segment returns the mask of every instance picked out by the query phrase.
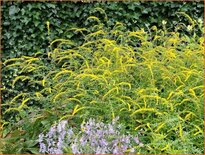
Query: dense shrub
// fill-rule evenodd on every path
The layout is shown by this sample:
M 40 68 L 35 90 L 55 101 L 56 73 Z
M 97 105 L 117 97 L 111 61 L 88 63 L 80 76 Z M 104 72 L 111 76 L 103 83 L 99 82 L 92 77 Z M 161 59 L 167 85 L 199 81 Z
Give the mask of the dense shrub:
M 17 132 L 23 132 L 21 137 L 24 137 L 23 149 L 18 152 L 26 152 L 30 151 L 27 144 L 29 140 L 33 142 L 29 148 L 37 147 L 36 141 L 39 133 L 43 130 L 48 130 L 55 121 L 68 119 L 70 126 L 76 127 L 91 117 L 99 120 L 110 121 L 117 116 L 120 116 L 119 123 L 124 124 L 127 131 L 131 133 L 141 131 L 142 138 L 141 140 L 145 147 L 139 149 L 139 153 L 189 153 L 200 154 L 204 152 L 203 148 L 204 144 L 203 139 L 203 120 L 204 116 L 203 105 L 203 59 L 204 43 L 202 22 L 192 19 L 184 13 L 179 13 L 190 20 L 190 25 L 182 27 L 185 33 L 179 33 L 177 26 L 175 31 L 168 31 L 165 20 L 163 23 L 163 28 L 159 29 L 155 26 L 151 27 L 152 32 L 146 31 L 143 28 L 135 31 L 127 31 L 123 23 L 116 22 L 114 27 L 107 26 L 103 23 L 96 16 L 91 16 L 86 20 L 90 22 L 90 28 L 74 28 L 69 31 L 81 34 L 84 42 L 80 45 L 71 39 L 57 39 L 51 42 L 50 47 L 50 51 L 46 53 L 37 53 L 31 56 L 24 56 L 17 58 L 13 58 L 5 61 L 3 70 L 10 70 L 14 72 L 13 82 L 11 84 L 13 92 L 18 92 L 20 84 L 28 89 L 18 93 L 15 97 L 8 100 L 3 104 L 5 125 L 7 120 L 11 125 L 11 129 L 18 128 Z M 198 35 L 196 29 L 200 29 L 202 34 Z M 7 87 L 4 91 L 10 91 Z M 37 129 L 34 132 L 32 127 Z
M 107 26 L 113 27 L 117 21 L 124 23 L 124 28 L 131 31 L 135 31 L 144 28 L 146 32 L 152 33 L 153 30 L 149 28 L 155 25 L 159 28 L 162 28 L 161 20 L 166 20 L 170 31 L 174 31 L 175 27 L 184 26 L 180 24 L 191 25 L 190 21 L 186 18 L 175 12 L 181 12 L 181 11 L 189 13 L 191 17 L 203 19 L 203 2 L 194 1 L 192 2 L 149 2 L 142 1 L 138 2 L 119 2 L 91 3 L 84 3 L 80 2 L 76 3 L 72 2 L 9 2 L 3 2 L 2 11 L 2 38 L 3 48 L 2 57 L 3 61 L 10 58 L 15 58 L 24 55 L 30 56 L 36 53 L 46 53 L 50 52 L 49 45 L 52 40 L 59 38 L 69 39 L 71 40 L 80 46 L 83 42 L 83 37 L 79 31 L 74 33 L 68 30 L 69 28 L 78 27 L 89 27 L 91 23 L 90 21 L 84 22 L 89 16 L 97 16 Z M 2 83 L 3 87 L 9 88 L 11 91 L 2 91 L 2 95 L 3 103 L 17 95 L 22 91 L 27 91 L 30 89 L 35 89 L 24 83 L 17 83 L 15 91 L 13 91 L 11 84 L 12 78 L 16 75 L 14 70 L 3 70 L 2 75 Z M 36 92 L 41 90 L 40 85 L 35 85 Z M 180 30 L 179 28 L 180 33 L 186 33 L 186 35 L 191 34 Z M 199 29 L 195 26 L 195 30 L 198 35 Z M 97 7 L 102 7 L 103 9 L 94 9 Z M 48 26 L 50 30 L 48 32 Z
M 146 2 L 141 1 L 139 2 L 115 2 L 93 3 L 86 3 L 78 2 L 79 3 L 70 2 L 3 2 L 2 10 L 3 46 L 3 59 L 15 57 L 22 55 L 31 55 L 39 51 L 44 52 L 48 51 L 49 41 L 58 38 L 64 38 L 78 40 L 79 35 L 75 35 L 72 33 L 64 33 L 69 28 L 73 27 L 86 26 L 84 22 L 89 16 L 94 15 L 100 18 L 110 26 L 114 26 L 116 21 L 124 23 L 125 27 L 130 30 L 136 30 L 142 27 L 146 28 L 155 25 L 158 27 L 162 27 L 161 22 L 163 19 L 168 21 L 168 26 L 173 30 L 174 28 L 179 22 L 188 23 L 187 19 L 183 18 L 178 18 L 176 12 L 185 12 L 190 14 L 190 16 L 196 19 L 200 18 L 203 19 L 203 2 L 196 1 L 190 2 Z M 107 15 L 107 20 L 104 19 L 103 11 L 93 11 L 97 7 L 103 8 Z M 46 28 L 47 27 L 46 22 L 49 20 L 52 33 L 48 36 Z

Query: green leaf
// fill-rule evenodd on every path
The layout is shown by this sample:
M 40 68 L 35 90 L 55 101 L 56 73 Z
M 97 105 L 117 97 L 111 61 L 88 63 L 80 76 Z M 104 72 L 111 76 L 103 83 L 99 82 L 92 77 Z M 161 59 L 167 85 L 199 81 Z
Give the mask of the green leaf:
M 9 9 L 9 14 L 10 16 L 15 14 L 19 12 L 20 9 L 15 6 L 11 6 Z
M 28 148 L 28 152 L 29 151 L 34 154 L 39 154 L 39 149 L 37 148 Z

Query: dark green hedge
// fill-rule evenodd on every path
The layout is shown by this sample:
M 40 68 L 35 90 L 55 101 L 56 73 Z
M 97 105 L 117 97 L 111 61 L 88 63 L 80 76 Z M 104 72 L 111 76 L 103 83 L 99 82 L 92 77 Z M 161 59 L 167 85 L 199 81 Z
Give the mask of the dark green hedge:
M 85 26 L 84 22 L 88 16 L 93 15 L 100 17 L 104 19 L 102 14 L 92 11 L 96 7 L 100 7 L 104 9 L 108 17 L 107 25 L 113 25 L 117 21 L 124 23 L 128 29 L 137 29 L 140 27 L 148 27 L 155 25 L 161 27 L 161 20 L 168 20 L 167 24 L 173 28 L 174 28 L 177 23 L 181 21 L 188 23 L 187 19 L 181 17 L 179 18 L 176 14 L 177 11 L 181 11 L 185 12 L 194 18 L 203 18 L 203 2 L 110 2 L 102 3 L 60 2 L 4 2 L 2 7 L 3 13 L 2 21 L 3 37 L 2 44 L 3 42 L 3 60 L 9 57 L 16 57 L 25 54 L 31 55 L 30 54 L 40 51 L 44 52 L 48 49 L 49 41 L 59 37 L 68 38 L 72 37 L 71 34 L 65 32 L 68 28 L 75 27 L 81 27 Z M 48 36 L 46 25 L 47 20 L 51 25 L 51 35 Z M 73 39 L 78 39 L 78 36 L 73 36 Z

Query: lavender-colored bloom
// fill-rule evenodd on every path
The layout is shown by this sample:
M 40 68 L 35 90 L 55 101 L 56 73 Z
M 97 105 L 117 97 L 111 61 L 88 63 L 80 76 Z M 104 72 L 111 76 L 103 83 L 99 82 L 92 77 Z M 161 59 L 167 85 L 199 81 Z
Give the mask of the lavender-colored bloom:
M 128 134 L 125 135 L 121 133 L 122 124 L 118 125 L 116 122 L 118 118 L 115 118 L 110 124 L 106 124 L 102 122 L 98 122 L 93 119 L 89 119 L 88 122 L 81 124 L 81 130 L 76 135 L 72 129 L 67 127 L 68 125 L 67 121 L 62 121 L 55 125 L 51 127 L 49 131 L 45 136 L 42 134 L 39 135 L 40 153 L 58 154 L 62 154 L 65 147 L 69 147 L 73 154 L 80 154 L 84 153 L 89 154 L 111 154 L 109 153 L 118 154 L 124 154 L 129 148 L 131 153 L 134 153 L 135 151 L 132 144 L 134 142 L 142 146 L 144 145 L 139 141 L 137 137 L 132 138 L 132 135 Z
M 102 136 L 104 132 L 102 131 L 104 130 L 97 130 L 97 134 L 100 136 Z
M 58 148 L 54 149 L 54 150 L 52 154 L 63 154 L 63 151 L 61 149 Z
M 101 148 L 103 147 L 98 146 L 95 152 L 95 154 L 106 154 L 107 150 L 106 148 Z
M 54 127 L 51 127 L 49 131 L 46 135 L 49 139 L 50 138 L 54 135 L 55 135 L 56 131 L 56 126 L 52 126 Z
M 116 147 L 118 145 L 119 141 L 120 140 L 116 139 L 112 141 L 113 145 L 113 147 Z
M 131 138 L 128 136 L 123 135 L 121 141 L 127 143 L 131 142 L 130 141 L 129 139 Z
M 78 154 L 79 153 L 77 144 L 76 143 L 72 143 L 74 144 L 71 144 L 72 153 L 74 154 Z
M 112 153 L 115 154 L 120 154 L 118 147 L 116 147 L 114 148 Z
M 67 121 L 63 120 L 65 121 L 62 121 L 58 124 L 57 129 L 57 130 L 59 133 L 64 130 L 65 130 L 65 127 L 67 123 Z
M 67 132 L 67 134 L 71 136 L 72 134 L 73 136 L 73 132 L 72 128 L 69 128 Z
M 80 139 L 81 144 L 82 146 L 86 145 L 87 141 L 87 138 L 84 136 L 83 135 Z
M 46 151 L 46 145 L 44 143 L 40 143 L 40 148 L 39 152 L 41 153 L 45 153 Z
M 101 139 L 99 142 L 102 147 L 109 145 L 108 144 L 106 140 L 105 139 Z
M 60 149 L 62 149 L 63 145 L 63 139 L 61 139 L 59 138 L 57 143 L 57 147 Z
M 40 135 L 39 133 L 39 142 L 40 144 L 43 140 L 44 136 L 45 135 L 41 133 Z
M 102 154 L 102 151 L 100 147 L 98 146 L 96 150 L 96 154 Z
M 112 125 L 110 124 L 108 124 L 109 134 L 114 134 L 115 133 Z
M 121 145 L 121 150 L 123 150 L 123 152 L 127 150 L 128 148 L 129 147 L 125 144 L 123 145 Z
M 51 154 L 55 154 L 54 153 L 55 148 L 51 147 L 52 148 L 49 148 L 47 152 Z

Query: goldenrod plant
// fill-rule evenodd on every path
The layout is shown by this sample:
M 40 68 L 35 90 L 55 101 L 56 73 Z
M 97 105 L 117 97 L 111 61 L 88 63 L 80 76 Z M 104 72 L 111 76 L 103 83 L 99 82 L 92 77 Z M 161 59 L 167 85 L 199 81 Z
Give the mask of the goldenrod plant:
M 16 83 L 22 83 L 22 86 L 28 87 L 27 91 L 22 92 L 2 105 L 4 118 L 9 124 L 14 124 L 10 129 L 17 128 L 14 130 L 25 131 L 25 142 L 30 135 L 32 140 L 38 139 L 38 134 L 49 129 L 55 121 L 68 120 L 69 126 L 79 129 L 82 122 L 86 121 L 92 118 L 108 122 L 119 116 L 119 122 L 125 125 L 127 131 L 134 133 L 141 132 L 140 141 L 145 145 L 138 149 L 136 153 L 144 154 L 142 153 L 160 154 L 164 153 L 175 154 L 179 153 L 184 154 L 204 154 L 204 114 L 203 105 L 204 101 L 203 64 L 204 40 L 201 22 L 191 19 L 187 14 L 178 13 L 190 18 L 190 25 L 184 25 L 185 27 L 176 28 L 176 31 L 170 32 L 166 25 L 166 20 L 162 21 L 163 25 L 163 29 L 159 29 L 153 25 L 148 32 L 142 28 L 136 31 L 129 31 L 125 30 L 123 23 L 117 22 L 114 27 L 107 27 L 101 22 L 99 18 L 92 16 L 88 18 L 86 22 L 92 22 L 92 27 L 79 28 L 75 28 L 68 30 L 74 33 L 80 33 L 84 39 L 83 43 L 79 45 L 74 41 L 62 38 L 52 41 L 50 45 L 50 51 L 46 53 L 37 53 L 32 56 L 24 56 L 7 60 L 3 64 L 3 70 L 12 70 L 14 73 L 12 84 L 12 90 L 15 91 Z M 200 27 L 201 31 L 200 35 L 194 32 L 195 27 Z M 186 33 L 181 34 L 179 28 L 192 34 L 190 38 Z M 36 131 L 31 132 L 26 130 L 32 130 L 32 125 L 35 125 Z M 32 147 L 37 148 L 39 144 L 33 143 Z M 8 91 L 10 88 L 3 88 Z

